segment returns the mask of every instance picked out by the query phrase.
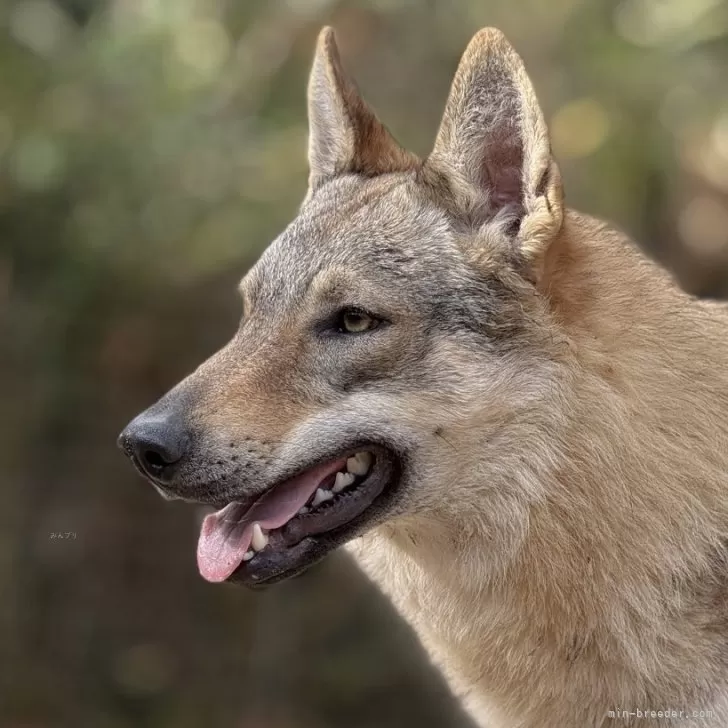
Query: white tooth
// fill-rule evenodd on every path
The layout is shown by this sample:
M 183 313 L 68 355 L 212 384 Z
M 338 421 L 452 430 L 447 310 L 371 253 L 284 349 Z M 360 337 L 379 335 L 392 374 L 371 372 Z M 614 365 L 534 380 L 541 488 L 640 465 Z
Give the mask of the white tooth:
M 243 561 L 248 561 L 252 559 L 255 555 L 255 551 L 251 550 L 250 550 L 245 553 L 243 557 Z
M 305 506 L 303 506 L 297 513 L 303 515 L 309 512 L 309 508 Z
M 347 459 L 347 471 L 356 475 L 363 475 L 367 473 L 372 463 L 372 455 L 368 452 L 360 452 L 355 455 Z
M 318 488 L 311 504 L 313 508 L 320 504 L 333 498 L 333 493 L 329 491 Z
M 259 524 L 255 523 L 253 527 L 251 546 L 254 551 L 261 551 L 267 545 L 269 540 L 267 534 L 263 532 Z
M 350 485 L 355 481 L 355 475 L 350 472 L 345 473 L 341 472 L 337 472 L 335 482 L 332 489 L 334 493 L 339 493 Z

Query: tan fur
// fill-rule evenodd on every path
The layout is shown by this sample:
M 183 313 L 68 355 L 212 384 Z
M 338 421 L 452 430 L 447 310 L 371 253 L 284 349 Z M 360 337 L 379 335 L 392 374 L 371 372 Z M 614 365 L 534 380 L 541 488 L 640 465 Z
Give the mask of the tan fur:
M 351 547 L 361 563 L 413 625 L 482 725 L 560 728 L 633 724 L 607 717 L 609 709 L 714 710 L 714 719 L 680 722 L 680 726 L 726 726 L 726 661 L 728 649 L 728 585 L 724 541 L 728 533 L 728 315 L 722 307 L 692 300 L 606 226 L 571 213 L 562 232 L 562 252 L 553 274 L 554 306 L 567 337 L 568 378 L 548 395 L 552 405 L 539 420 L 497 439 L 490 446 L 511 455 L 508 470 L 488 473 L 488 484 L 478 481 L 478 465 L 489 460 L 481 434 L 495 430 L 492 408 L 446 430 L 453 459 L 439 465 L 448 483 L 447 502 L 438 513 L 416 516 L 368 535 Z M 503 523 L 518 523 L 522 516 L 490 494 L 515 487 L 538 494 L 520 530 L 494 539 Z M 675 725 L 655 718 L 649 725 Z
M 290 362 L 295 360 L 301 348 L 300 336 L 289 327 L 283 327 L 275 341 L 260 341 L 245 359 L 245 366 L 240 366 L 241 352 L 232 347 L 226 347 L 200 367 L 195 374 L 195 380 L 205 385 L 205 394 L 191 410 L 189 416 L 197 427 L 212 430 L 223 429 L 234 434 L 235 438 L 244 440 L 254 438 L 261 443 L 277 443 L 291 429 L 311 415 L 315 408 L 303 392 L 297 390 Z M 244 410 L 238 405 L 245 401 Z

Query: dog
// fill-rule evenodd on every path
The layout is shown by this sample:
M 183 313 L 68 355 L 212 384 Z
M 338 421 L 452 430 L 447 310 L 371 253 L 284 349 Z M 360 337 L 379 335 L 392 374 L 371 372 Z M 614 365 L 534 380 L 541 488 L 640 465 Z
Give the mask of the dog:
M 424 161 L 402 148 L 373 113 L 343 69 L 332 29 L 326 27 L 319 37 L 308 88 L 310 178 L 308 191 L 295 219 L 242 280 L 243 318 L 233 340 L 125 428 L 118 443 L 163 495 L 215 506 L 202 525 L 196 559 L 205 580 L 263 587 L 299 573 L 343 544 L 409 621 L 480 727 L 587 728 L 617 725 L 728 726 L 728 308 L 690 296 L 627 238 L 602 222 L 565 207 L 560 172 L 551 152 L 547 127 L 522 61 L 499 30 L 483 29 L 471 40 L 456 72 L 433 150 Z

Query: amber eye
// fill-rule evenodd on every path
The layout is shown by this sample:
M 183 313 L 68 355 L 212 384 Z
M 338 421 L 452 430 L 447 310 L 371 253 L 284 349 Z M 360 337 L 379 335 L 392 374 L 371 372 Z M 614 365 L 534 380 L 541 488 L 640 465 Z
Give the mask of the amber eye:
M 358 334 L 373 330 L 378 326 L 379 322 L 376 318 L 364 312 L 355 310 L 345 310 L 340 314 L 339 325 L 339 330 L 344 333 Z

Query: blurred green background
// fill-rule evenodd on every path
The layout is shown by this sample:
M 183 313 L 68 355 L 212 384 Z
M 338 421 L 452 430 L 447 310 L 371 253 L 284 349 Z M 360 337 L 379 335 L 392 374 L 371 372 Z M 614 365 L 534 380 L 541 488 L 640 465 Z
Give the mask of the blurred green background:
M 697 295 L 721 297 L 728 292 L 728 4 L 719 0 L 441 0 L 266 0 L 5 0 L 0 7 L 0 480 L 0 726 L 11 728 L 229 727 L 270 728 L 457 726 L 467 725 L 408 631 L 343 556 L 334 556 L 301 578 L 261 594 L 203 583 L 194 566 L 199 513 L 191 506 L 166 504 L 132 470 L 113 444 L 121 427 L 232 335 L 240 311 L 235 284 L 268 242 L 294 214 L 306 185 L 305 84 L 316 35 L 323 24 L 334 24 L 346 64 L 397 138 L 424 155 L 432 141 L 456 63 L 470 36 L 485 24 L 501 27 L 524 56 L 546 111 L 571 205 L 613 221 L 634 236 Z

